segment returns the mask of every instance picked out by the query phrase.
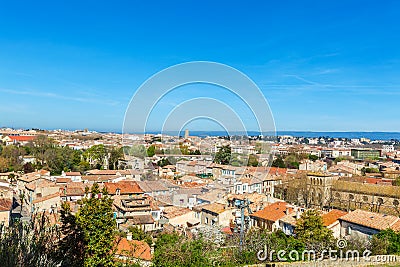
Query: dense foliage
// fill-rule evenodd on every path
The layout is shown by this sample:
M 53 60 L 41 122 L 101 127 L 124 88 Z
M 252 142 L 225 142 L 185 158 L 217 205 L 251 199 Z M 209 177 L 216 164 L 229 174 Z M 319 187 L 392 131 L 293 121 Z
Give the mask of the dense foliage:
M 57 262 L 54 249 L 56 247 L 59 237 L 59 232 L 56 227 L 49 225 L 45 216 L 40 215 L 33 219 L 32 223 L 14 222 L 11 226 L 7 227 L 1 224 L 0 235 L 0 263 L 2 267 L 23 267 L 27 266 L 38 267 L 46 267 L 57 266 Z
M 230 146 L 221 146 L 215 155 L 214 160 L 214 162 L 220 164 L 224 165 L 241 166 L 251 166 L 255 167 L 259 165 L 259 163 L 256 155 L 252 154 L 247 155 L 247 154 L 232 153 L 231 148 Z
M 32 172 L 36 169 L 45 169 L 50 170 L 52 174 L 59 175 L 63 171 L 76 171 L 83 172 L 92 168 L 102 169 L 108 163 L 107 169 L 118 169 L 118 160 L 123 157 L 123 152 L 122 148 L 114 147 L 107 147 L 103 145 L 95 145 L 84 151 L 71 149 L 69 146 L 61 147 L 55 141 L 43 135 L 40 135 L 31 142 L 25 146 L 8 145 L 0 148 L 0 172 L 13 171 L 23 171 L 26 173 Z M 35 163 L 24 163 L 23 156 L 31 156 L 35 158 Z
M 307 249 L 311 249 L 317 252 L 321 252 L 323 250 L 334 246 L 334 238 L 331 230 L 324 226 L 322 218 L 318 210 L 308 210 L 301 214 L 300 220 L 297 220 L 295 231 L 297 239 L 305 244 Z

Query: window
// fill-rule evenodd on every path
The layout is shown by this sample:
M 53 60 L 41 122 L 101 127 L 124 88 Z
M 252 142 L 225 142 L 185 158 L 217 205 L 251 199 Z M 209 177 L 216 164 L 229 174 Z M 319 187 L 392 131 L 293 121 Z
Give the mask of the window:
M 347 234 L 350 235 L 351 235 L 352 231 L 351 226 L 348 226 L 347 230 Z

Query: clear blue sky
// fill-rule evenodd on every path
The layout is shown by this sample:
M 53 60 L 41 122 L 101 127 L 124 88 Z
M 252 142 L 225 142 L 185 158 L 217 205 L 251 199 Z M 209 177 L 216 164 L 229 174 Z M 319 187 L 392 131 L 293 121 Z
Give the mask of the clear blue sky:
M 245 73 L 258 84 L 270 104 L 278 130 L 343 131 L 400 131 L 399 115 L 400 91 L 400 1 L 331 1 L 89 1 L 2 1 L 0 7 L 0 126 L 21 127 L 120 130 L 127 105 L 136 88 L 154 73 L 174 64 L 196 60 L 208 60 L 227 64 Z

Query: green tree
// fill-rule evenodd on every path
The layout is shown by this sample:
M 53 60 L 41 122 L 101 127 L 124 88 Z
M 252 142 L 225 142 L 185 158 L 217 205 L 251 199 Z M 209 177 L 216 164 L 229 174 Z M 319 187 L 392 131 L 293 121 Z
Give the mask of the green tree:
M 296 222 L 295 232 L 297 239 L 305 244 L 307 249 L 312 249 L 317 252 L 321 252 L 322 250 L 327 248 L 333 245 L 334 238 L 331 230 L 324 226 L 322 218 L 317 210 L 307 210 L 301 215 L 300 219 Z
M 394 186 L 400 186 L 400 176 L 396 178 L 392 183 Z
M 231 261 L 228 260 L 228 262 L 232 262 L 235 266 L 261 263 L 257 257 L 258 251 L 264 251 L 265 254 L 265 249 L 266 247 L 268 252 L 273 250 L 277 251 L 281 250 L 290 251 L 294 250 L 299 252 L 300 256 L 304 248 L 304 243 L 296 239 L 292 236 L 288 237 L 281 231 L 271 232 L 265 229 L 252 229 L 246 233 L 243 246 L 239 247 L 235 246 L 239 243 L 238 236 L 233 236 L 233 238 L 227 241 L 227 246 L 234 246 L 233 254 L 231 257 Z M 259 255 L 263 257 L 267 256 L 266 260 L 270 261 L 269 260 L 270 256 L 267 251 L 267 255 Z M 272 261 L 277 261 L 276 254 L 273 257 Z M 222 262 L 227 262 L 227 259 L 221 258 Z
M 105 266 L 103 267 L 113 266 L 114 256 L 114 247 L 116 236 L 116 223 L 112 209 L 113 200 L 110 198 L 105 189 L 101 192 L 100 192 L 98 184 L 95 183 L 90 190 L 90 197 L 82 199 L 79 203 L 80 207 L 76 215 L 76 223 L 83 231 L 85 246 L 85 253 L 84 266 Z M 89 189 L 85 191 L 89 194 Z
M 134 226 L 130 226 L 128 229 L 132 236 L 132 240 L 136 240 L 143 241 L 150 245 L 150 246 L 153 244 L 152 237 L 149 233 L 144 232 L 143 230 L 138 227 Z
M 22 267 L 26 266 L 41 267 L 47 267 L 58 266 L 57 262 L 53 256 L 55 248 L 59 239 L 59 230 L 54 226 L 50 226 L 46 216 L 39 214 L 32 218 L 32 222 L 28 223 L 17 221 L 7 227 L 2 224 L 0 226 L 0 263 L 2 267 Z
M 231 156 L 231 150 L 230 146 L 221 146 L 215 156 L 214 161 L 216 163 L 226 165 L 230 164 Z
M 163 158 L 157 162 L 157 165 L 161 167 L 162 167 L 172 164 L 170 163 L 168 158 Z
M 149 157 L 153 157 L 155 154 L 156 149 L 155 145 L 150 145 L 147 150 L 147 156 Z
M 112 147 L 109 151 L 110 158 L 109 159 L 109 169 L 114 170 L 118 169 L 118 161 L 123 158 L 124 154 L 123 153 L 123 149 L 120 147 Z
M 137 144 L 130 146 L 126 146 L 123 148 L 124 154 L 135 157 L 143 159 L 144 158 L 147 156 L 147 151 L 145 146 L 143 145 L 138 145 Z
M 45 162 L 45 154 L 47 150 L 54 147 L 54 143 L 53 140 L 44 135 L 39 135 L 27 146 L 30 147 L 33 154 L 35 156 L 36 160 L 40 166 L 44 166 Z
M 102 144 L 98 145 L 95 145 L 86 150 L 83 154 L 85 158 L 89 160 L 89 162 L 93 162 L 92 165 L 93 166 L 99 169 L 104 165 L 104 162 L 107 156 L 108 156 L 107 153 L 106 147 Z
M 294 153 L 290 153 L 289 155 L 285 157 L 284 161 L 287 168 L 298 169 L 299 167 L 299 162 L 300 158 L 298 154 Z
M 316 155 L 309 154 L 308 156 L 308 160 L 309 159 L 313 161 L 314 161 L 318 160 L 318 156 Z
M 171 234 L 164 234 L 159 237 L 158 238 L 155 245 L 155 250 L 153 260 L 154 266 L 171 267 L 192 267 L 200 267 L 213 266 L 213 261 L 210 253 L 216 249 L 212 247 L 211 242 L 206 242 L 201 238 L 192 240 L 188 240 L 184 237 L 180 236 L 175 233 Z
M 260 164 L 259 163 L 256 155 L 252 154 L 249 155 L 249 156 L 247 165 L 249 166 L 256 167 Z
M 286 168 L 285 162 L 283 161 L 282 157 L 278 155 L 276 159 L 272 162 L 272 167 L 285 168 Z
M 7 172 L 10 166 L 10 160 L 6 158 L 2 157 L 0 157 L 0 172 Z
M 190 154 L 193 155 L 201 155 L 201 151 L 198 149 L 197 149 L 193 151 L 190 151 Z
M 190 150 L 189 150 L 188 146 L 181 144 L 179 146 L 180 151 L 182 155 L 188 155 L 190 154 Z
M 70 206 L 68 202 L 64 202 L 62 205 L 61 214 L 60 218 L 62 223 L 61 229 L 63 236 L 58 244 L 56 255 L 58 261 L 62 267 L 78 267 L 84 265 L 85 255 L 86 242 L 83 229 L 77 224 L 77 219 L 71 212 Z
M 372 251 L 376 254 L 395 254 L 399 255 L 400 253 L 400 233 L 396 232 L 391 229 L 387 229 L 387 230 L 380 231 L 378 234 L 374 235 L 371 243 L 372 245 Z
M 7 160 L 9 165 L 8 167 L 8 171 L 19 171 L 23 169 L 23 165 L 22 164 L 23 160 L 22 159 L 25 154 L 25 150 L 23 148 L 12 145 L 11 145 L 4 147 L 1 153 L 1 156 Z

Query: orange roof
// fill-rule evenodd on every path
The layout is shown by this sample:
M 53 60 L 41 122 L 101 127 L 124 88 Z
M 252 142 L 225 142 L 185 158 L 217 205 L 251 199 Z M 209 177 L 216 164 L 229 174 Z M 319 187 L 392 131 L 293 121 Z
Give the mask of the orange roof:
M 66 172 L 65 175 L 68 176 L 81 176 L 81 173 L 79 172 Z
M 117 247 L 116 255 L 131 257 L 148 261 L 150 261 L 152 258 L 150 246 L 146 243 L 142 241 L 134 240 L 128 240 L 125 238 L 120 238 L 122 239 L 118 242 Z
M 91 170 L 87 171 L 87 174 L 90 175 L 117 175 L 118 173 L 122 175 L 129 175 L 130 173 L 130 171 L 128 170 L 101 170 L 93 169 L 95 170 Z
M 221 232 L 226 233 L 224 234 L 232 235 L 233 233 L 230 227 L 228 226 L 229 227 L 225 227 L 221 229 Z
M 56 183 L 66 183 L 71 182 L 71 178 L 56 178 Z
M 109 194 L 116 194 L 116 190 L 118 189 L 120 190 L 120 194 L 138 194 L 143 193 L 136 181 L 122 181 L 115 183 L 111 183 L 109 182 L 105 183 L 105 186 Z
M 6 199 L 2 198 L 4 199 L 0 199 L 0 211 L 10 211 L 12 207 L 12 201 L 10 199 Z
M 398 232 L 400 231 L 400 220 L 398 221 L 394 224 L 393 224 L 391 228 L 395 231 Z
M 289 213 L 293 211 L 293 208 L 289 207 L 287 203 L 285 202 L 278 202 L 271 204 L 266 207 L 265 208 L 254 213 L 249 216 L 254 217 L 260 218 L 265 220 L 274 221 L 274 222 L 280 219 L 286 215 L 286 210 L 287 206 L 289 209 Z
M 30 141 L 36 138 L 34 137 L 36 136 L 9 136 L 9 138 L 15 141 L 23 142 L 24 141 Z
M 169 219 L 170 219 L 187 214 L 188 213 L 193 211 L 187 208 L 179 207 L 175 206 L 171 206 L 169 207 L 165 207 L 165 208 L 163 211 L 163 216 Z
M 354 211 L 347 214 L 339 219 L 341 220 L 368 227 L 373 229 L 382 230 L 393 227 L 399 221 L 399 218 L 395 216 L 366 211 L 358 209 Z
M 286 168 L 270 167 L 269 172 L 269 174 L 279 175 L 283 175 L 287 173 L 287 168 Z
M 348 212 L 343 211 L 335 209 L 334 209 L 329 212 L 325 214 L 322 215 L 323 222 L 324 226 L 329 226 L 331 225 L 341 217 L 347 214 Z

